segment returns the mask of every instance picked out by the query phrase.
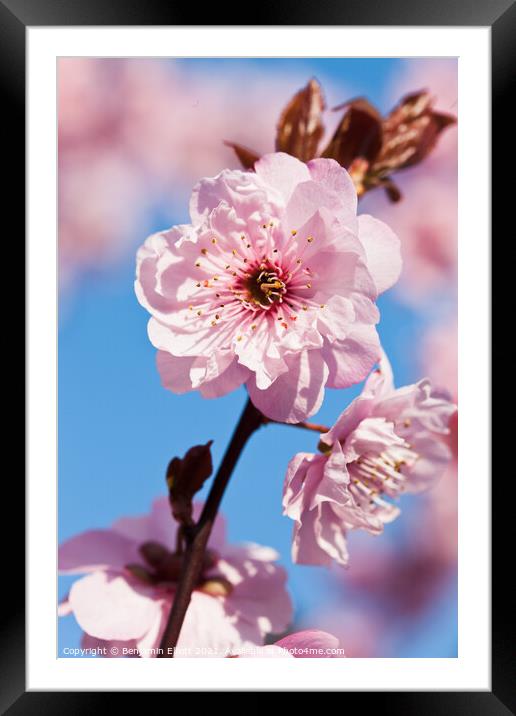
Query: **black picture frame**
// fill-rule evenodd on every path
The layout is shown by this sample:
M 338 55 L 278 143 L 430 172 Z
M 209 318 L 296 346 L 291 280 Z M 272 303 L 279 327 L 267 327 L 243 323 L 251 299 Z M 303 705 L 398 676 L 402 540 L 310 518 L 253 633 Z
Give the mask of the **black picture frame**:
M 493 236 L 502 236 L 502 227 L 509 226 L 509 212 L 514 201 L 514 181 L 503 179 L 508 162 L 514 167 L 514 118 L 508 109 L 516 84 L 516 4 L 511 0 L 435 0 L 428 2 L 409 0 L 392 0 L 388 3 L 329 0 L 314 4 L 301 0 L 278 1 L 252 7 L 252 22 L 236 8 L 230 22 L 221 22 L 220 6 L 202 5 L 202 25 L 221 24 L 285 25 L 490 26 L 492 37 Z M 25 214 L 24 148 L 25 144 L 25 30 L 31 26 L 100 25 L 191 25 L 199 16 L 199 8 L 147 0 L 0 0 L 0 82 L 5 100 L 2 117 L 4 145 L 16 146 L 15 159 L 9 166 L 8 210 L 19 217 Z M 494 479 L 492 485 L 493 518 L 492 523 L 492 691 L 402 692 L 347 692 L 342 708 L 351 709 L 351 699 L 364 708 L 380 708 L 391 714 L 494 716 L 516 713 L 516 664 L 513 633 L 510 628 L 513 607 L 507 579 L 507 567 L 514 558 L 507 532 L 514 509 L 507 482 Z M 14 541 L 11 533 L 3 535 L 2 566 L 6 604 L 1 613 L 0 692 L 0 712 L 14 716 L 30 714 L 88 714 L 114 708 L 113 697 L 120 698 L 120 693 L 25 691 L 24 534 L 20 528 Z M 24 486 L 21 475 L 10 475 L 3 493 L 13 525 L 24 523 Z M 497 282 L 492 291 L 493 329 L 501 319 L 502 284 Z M 493 437 L 493 456 L 504 439 L 498 430 Z M 4 517 L 2 529 L 11 529 Z M 135 693 L 130 699 L 141 699 Z

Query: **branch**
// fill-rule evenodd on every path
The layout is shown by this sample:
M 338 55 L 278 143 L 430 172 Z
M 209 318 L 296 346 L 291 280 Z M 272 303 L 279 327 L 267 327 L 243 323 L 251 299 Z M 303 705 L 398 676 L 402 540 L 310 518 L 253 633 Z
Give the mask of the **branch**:
M 206 502 L 198 523 L 184 535 L 186 544 L 181 570 L 172 606 L 160 646 L 159 657 L 172 658 L 178 641 L 182 626 L 190 601 L 192 593 L 200 578 L 204 562 L 205 551 L 222 498 L 234 468 L 248 439 L 264 422 L 264 418 L 252 403 L 248 400 L 213 482 Z

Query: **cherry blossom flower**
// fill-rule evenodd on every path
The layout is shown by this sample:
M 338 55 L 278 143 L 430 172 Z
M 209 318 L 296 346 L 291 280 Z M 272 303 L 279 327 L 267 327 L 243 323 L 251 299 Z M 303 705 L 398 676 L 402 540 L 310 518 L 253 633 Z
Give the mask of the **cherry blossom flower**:
M 232 656 L 244 658 L 341 658 L 345 656 L 344 651 L 339 645 L 339 639 L 330 633 L 319 630 L 311 629 L 293 633 L 284 637 L 273 644 L 249 649 L 244 648 Z
M 367 215 L 356 216 L 357 194 L 348 173 L 333 160 L 317 159 L 305 164 L 284 153 L 267 155 L 255 164 L 256 172 L 224 171 L 212 179 L 203 179 L 194 189 L 190 206 L 192 223 L 150 236 L 138 253 L 136 291 L 139 301 L 150 313 L 149 338 L 158 351 L 157 362 L 164 386 L 179 394 L 198 388 L 204 397 L 218 397 L 245 383 L 255 406 L 271 419 L 297 423 L 318 410 L 324 397 L 324 387 L 344 388 L 363 380 L 381 354 L 375 325 L 380 318 L 375 303 L 378 294 L 393 285 L 402 269 L 397 238 L 386 225 Z
M 149 515 L 119 519 L 110 529 L 86 531 L 62 544 L 59 551 L 59 569 L 62 574 L 73 573 L 87 574 L 72 585 L 69 594 L 59 608 L 60 615 L 73 613 L 84 632 L 83 647 L 89 648 L 107 646 L 108 656 L 113 646 L 118 655 L 155 656 L 172 603 L 181 560 L 174 552 L 176 526 L 171 517 L 167 499 L 156 500 Z M 177 656 L 226 656 L 232 649 L 263 644 L 265 635 L 284 631 L 292 617 L 292 606 L 285 587 L 286 573 L 275 562 L 278 556 L 274 550 L 255 544 L 232 546 L 225 544 L 223 523 L 219 517 L 212 536 L 201 581 L 193 593 L 177 646 Z
M 333 559 L 342 566 L 348 563 L 346 533 L 353 529 L 363 529 L 373 534 L 382 533 L 384 524 L 398 517 L 399 510 L 388 498 L 397 498 L 404 492 L 417 493 L 432 485 L 445 469 L 452 455 L 443 438 L 449 433 L 448 424 L 456 409 L 444 392 L 434 390 L 427 379 L 399 389 L 394 389 L 390 365 L 384 355 L 379 369 L 370 375 L 361 395 L 341 414 L 332 428 L 320 437 L 323 454 L 299 453 L 290 461 L 285 480 L 283 505 L 285 514 L 295 520 L 292 556 L 295 562 L 309 564 L 330 564 Z

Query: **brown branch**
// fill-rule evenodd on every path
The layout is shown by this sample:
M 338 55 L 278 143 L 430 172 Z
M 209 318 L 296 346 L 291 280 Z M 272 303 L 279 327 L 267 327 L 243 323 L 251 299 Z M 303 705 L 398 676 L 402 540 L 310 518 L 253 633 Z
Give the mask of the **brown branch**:
M 262 415 L 249 400 L 248 400 L 213 482 L 200 518 L 196 526 L 184 536 L 186 544 L 182 565 L 172 606 L 161 642 L 158 657 L 172 658 L 179 638 L 183 622 L 191 599 L 191 595 L 201 576 L 207 543 L 213 527 L 221 500 L 234 468 L 248 439 L 265 421 Z

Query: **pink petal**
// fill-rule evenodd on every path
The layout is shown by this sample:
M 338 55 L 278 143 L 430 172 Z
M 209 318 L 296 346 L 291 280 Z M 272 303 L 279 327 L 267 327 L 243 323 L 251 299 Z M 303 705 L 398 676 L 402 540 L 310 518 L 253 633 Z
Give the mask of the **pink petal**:
M 378 368 L 372 372 L 367 379 L 362 392 L 362 396 L 374 398 L 378 401 L 383 397 L 387 397 L 394 392 L 394 380 L 392 368 L 389 360 L 382 347 L 381 356 Z
M 344 447 L 344 452 L 347 463 L 352 462 L 360 458 L 361 456 L 370 454 L 381 455 L 384 451 L 388 451 L 390 447 L 404 445 L 405 441 L 395 432 L 393 423 L 382 417 L 370 417 L 362 420 L 359 424 L 351 433 L 347 435 Z
M 255 171 L 259 178 L 266 184 L 276 190 L 283 200 L 284 204 L 288 202 L 293 192 L 297 185 L 310 179 L 310 174 L 306 164 L 295 158 L 285 153 L 280 152 L 264 155 L 255 165 Z
M 195 591 L 192 596 L 181 631 L 178 643 L 178 657 L 223 657 L 228 655 L 232 649 L 241 645 L 242 641 L 237 623 L 229 618 L 225 610 L 224 600 Z
M 315 455 L 311 453 L 297 453 L 290 461 L 288 465 L 284 483 L 282 504 L 284 509 L 284 514 L 295 520 L 300 522 L 305 506 L 311 502 L 311 495 L 316 488 L 322 478 L 326 459 L 324 455 Z
M 316 537 L 317 525 L 319 518 L 319 509 L 307 510 L 303 512 L 301 521 L 295 523 L 294 528 L 292 546 L 292 561 L 297 564 L 302 564 L 328 566 L 331 564 L 331 558 L 326 551 L 321 548 Z
M 250 397 L 255 406 L 271 419 L 283 422 L 293 423 L 302 421 L 316 412 L 321 406 L 324 395 L 324 388 L 328 375 L 328 368 L 319 351 L 313 350 L 304 351 L 287 359 L 289 367 L 288 371 L 275 380 L 270 387 L 265 390 L 259 390 L 254 381 L 251 380 L 247 383 Z
M 305 630 L 291 634 L 279 640 L 275 645 L 287 650 L 294 651 L 293 655 L 297 658 L 315 658 L 336 657 L 331 652 L 339 647 L 339 640 L 333 635 L 323 631 L 317 630 Z M 313 650 L 321 651 L 324 653 L 314 653 Z M 342 651 L 338 656 L 343 656 Z
M 231 392 L 239 387 L 250 378 L 251 373 L 246 367 L 239 364 L 235 357 L 221 373 L 208 380 L 200 385 L 200 392 L 204 398 L 216 398 Z
M 114 531 L 132 538 L 138 545 L 147 541 L 156 541 L 170 549 L 175 549 L 176 541 L 177 524 L 172 517 L 168 498 L 164 496 L 153 501 L 150 514 L 133 517 L 127 517 L 121 518 L 114 523 L 112 527 Z M 219 513 L 215 522 L 210 539 L 209 546 L 219 548 L 225 544 L 225 535 L 226 529 L 224 517 Z M 203 502 L 195 501 L 194 506 L 194 519 L 199 519 L 203 506 Z
M 199 250 L 197 233 L 191 225 L 178 225 L 166 231 L 149 236 L 137 254 L 137 272 L 135 284 L 135 292 L 140 303 L 156 318 L 166 323 L 173 318 L 174 312 L 188 304 L 191 296 L 197 292 L 196 282 L 191 275 L 191 264 L 197 256 Z
M 296 187 L 290 198 L 287 208 L 287 214 L 288 220 L 294 229 L 299 229 L 312 214 L 323 208 L 328 209 L 339 223 L 354 232 L 357 226 L 356 212 L 357 202 L 357 196 L 353 183 L 348 174 L 336 161 L 329 159 L 319 159 L 311 161 L 308 165 L 311 181 L 300 184 Z
M 196 359 L 194 356 L 181 357 L 174 356 L 167 352 L 159 349 L 156 356 L 157 367 L 161 378 L 162 386 L 177 394 L 182 394 L 192 390 L 192 382 L 190 376 L 190 370 Z
M 345 521 L 339 513 L 339 507 L 333 507 L 329 502 L 322 502 L 319 507 L 319 516 L 315 526 L 315 534 L 318 546 L 332 559 L 338 564 L 344 567 L 348 565 L 349 559 L 346 536 L 347 530 L 345 525 Z
M 368 268 L 375 282 L 379 294 L 393 286 L 397 281 L 401 273 L 402 263 L 399 239 L 387 225 L 369 215 L 360 215 L 358 219 L 359 237 L 366 251 Z
M 234 209 L 237 217 L 246 222 L 254 212 L 267 209 L 269 205 L 269 198 L 259 177 L 253 172 L 245 172 L 237 170 L 224 170 L 214 178 L 204 178 L 193 188 L 190 204 L 190 214 L 194 224 L 200 224 L 204 222 L 213 210 L 217 209 L 223 202 L 229 207 Z
M 139 560 L 136 544 L 131 538 L 118 534 L 110 530 L 91 530 L 80 534 L 66 541 L 59 547 L 58 568 L 61 573 L 83 573 L 101 569 L 114 568 L 122 568 L 127 564 Z
M 175 548 L 177 525 L 172 516 L 170 505 L 166 497 L 156 499 L 153 503 L 150 514 L 146 514 L 132 517 L 124 517 L 119 519 L 113 524 L 112 529 L 116 532 L 133 538 L 139 545 L 147 541 L 155 541 L 169 548 Z M 140 562 L 141 558 L 136 561 Z
M 380 357 L 380 343 L 375 327 L 371 325 L 362 325 L 358 324 L 348 333 L 348 337 L 343 341 L 326 342 L 322 353 L 329 370 L 327 385 L 334 388 L 346 388 L 363 380 Z
M 263 637 L 266 633 L 281 633 L 289 625 L 293 614 L 292 602 L 286 588 L 286 573 L 284 569 L 276 564 L 262 561 L 258 562 L 250 560 L 244 547 L 241 551 L 239 570 L 246 575 L 234 588 L 225 601 L 228 614 L 235 616 L 244 621 L 256 626 L 259 634 Z M 235 549 L 229 563 L 238 566 L 238 559 Z
M 84 631 L 94 637 L 106 640 L 126 640 L 140 638 L 151 628 L 161 608 L 159 600 L 152 596 L 152 591 L 129 582 L 125 577 L 113 572 L 95 572 L 73 583 L 69 600 L 78 623 Z
M 336 195 L 340 201 L 342 210 L 350 211 L 355 217 L 357 208 L 357 193 L 352 179 L 347 171 L 336 161 L 332 159 L 320 158 L 309 160 L 308 165 L 311 177 L 314 181 L 320 183 L 330 192 Z
M 408 470 L 403 470 L 403 474 L 409 477 L 406 483 L 406 491 L 410 493 L 417 493 L 425 490 L 434 485 L 440 479 L 451 460 L 452 456 L 451 452 L 448 446 L 437 437 L 423 434 L 414 440 L 413 449 L 418 454 L 418 458 L 413 466 Z
M 171 605 L 171 599 L 164 603 L 162 603 L 161 608 L 157 614 L 153 624 L 143 637 L 137 640 L 137 647 L 142 658 L 151 657 L 155 657 L 157 652 L 152 650 L 157 650 L 161 643 Z
M 351 500 L 347 486 L 349 480 L 340 445 L 336 444 L 329 459 L 323 455 L 298 454 L 290 463 L 285 481 L 283 503 L 285 514 L 295 521 L 292 548 L 292 558 L 294 562 L 302 564 L 329 565 L 332 559 L 343 565 L 347 565 L 348 557 L 345 535 L 345 525 L 333 508 L 348 504 Z

